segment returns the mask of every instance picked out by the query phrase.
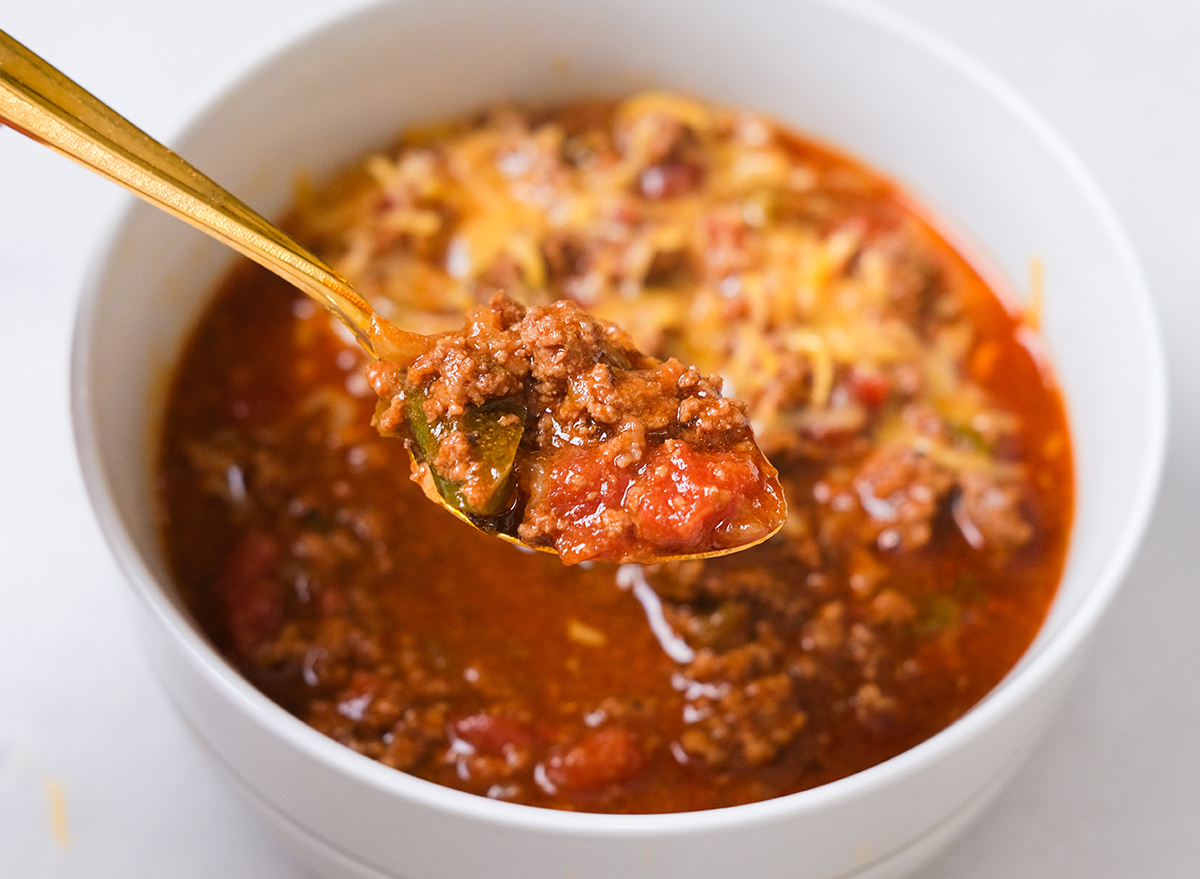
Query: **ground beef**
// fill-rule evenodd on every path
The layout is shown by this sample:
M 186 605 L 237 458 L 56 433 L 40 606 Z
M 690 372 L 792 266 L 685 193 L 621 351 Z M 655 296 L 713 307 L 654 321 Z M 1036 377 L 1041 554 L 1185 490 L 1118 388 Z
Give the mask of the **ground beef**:
M 934 464 L 928 457 L 909 447 L 892 448 L 884 446 L 871 453 L 858 470 L 851 484 L 865 518 L 859 526 L 871 536 L 881 549 L 912 550 L 925 545 L 932 536 L 932 522 L 942 499 L 953 483 L 953 477 Z
M 1022 492 L 1020 484 L 1013 480 L 1001 481 L 980 472 L 965 472 L 958 479 L 959 493 L 954 502 L 954 517 L 967 541 L 976 549 L 987 548 L 1006 552 L 1023 546 L 1033 536 L 1033 528 L 1021 508 Z
M 383 434 L 405 433 L 417 398 L 430 438 L 414 430 L 414 473 L 450 481 L 469 512 L 498 508 L 482 525 L 519 536 L 526 544 L 553 547 L 568 564 L 586 560 L 645 561 L 671 554 L 705 554 L 759 542 L 780 526 L 787 512 L 775 471 L 755 445 L 744 405 L 721 395 L 721 382 L 670 358 L 663 361 L 641 354 L 621 329 L 598 321 L 567 300 L 528 310 L 500 292 L 487 305 L 469 312 L 464 329 L 440 337 L 407 368 L 383 360 L 369 368 L 369 379 L 382 400 L 375 422 Z M 476 423 L 462 417 L 498 401 L 506 405 L 496 416 L 500 425 L 524 421 L 520 444 L 513 446 L 512 480 L 496 479 L 497 464 Z M 510 495 L 498 504 L 493 495 L 500 490 Z

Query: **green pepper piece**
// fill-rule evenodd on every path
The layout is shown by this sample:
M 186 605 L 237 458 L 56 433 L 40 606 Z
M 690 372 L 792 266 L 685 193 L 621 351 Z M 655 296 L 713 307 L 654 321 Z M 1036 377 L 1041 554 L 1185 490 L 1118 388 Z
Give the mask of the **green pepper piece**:
M 513 489 L 513 470 L 525 423 L 526 407 L 519 397 L 498 398 L 468 409 L 461 416 L 445 417 L 430 424 L 425 413 L 425 395 L 420 388 L 405 388 L 405 401 L 417 456 L 428 466 L 438 493 L 452 507 L 469 515 L 492 516 L 507 508 Z M 467 439 L 471 454 L 469 484 L 443 477 L 433 465 L 443 442 L 451 433 L 460 433 Z

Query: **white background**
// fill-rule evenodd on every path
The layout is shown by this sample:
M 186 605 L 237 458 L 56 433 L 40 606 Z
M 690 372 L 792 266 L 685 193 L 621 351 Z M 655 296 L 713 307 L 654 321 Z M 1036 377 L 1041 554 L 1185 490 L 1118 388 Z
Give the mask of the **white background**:
M 1200 500 L 1200 112 L 1200 2 L 1180 0 L 880 0 L 968 50 L 1022 93 L 1074 147 L 1107 193 L 1140 255 L 1161 319 L 1172 377 L 1172 434 L 1165 482 L 1144 548 L 1091 647 L 1088 665 L 1056 723 L 1016 779 L 966 836 L 922 874 L 926 879 L 1184 877 L 1200 871 L 1200 593 Z M 132 638 L 125 587 L 92 520 L 76 465 L 68 409 L 68 358 L 74 308 L 89 262 L 126 198 L 119 190 L 8 130 L 0 130 L 0 801 L 0 877 L 203 877 L 273 879 L 301 876 L 252 813 L 218 780 L 174 714 Z M 206 0 L 185 5 L 159 0 L 8 0 L 0 10 L 0 25 L 155 135 L 167 136 L 226 71 L 360 2 L 356 0 Z M 68 838 L 55 840 L 50 790 L 63 792 Z

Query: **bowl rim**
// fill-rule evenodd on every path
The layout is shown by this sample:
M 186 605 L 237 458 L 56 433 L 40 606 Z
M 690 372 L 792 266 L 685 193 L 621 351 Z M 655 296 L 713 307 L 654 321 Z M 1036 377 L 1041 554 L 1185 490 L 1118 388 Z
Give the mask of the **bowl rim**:
M 798 0 L 856 18 L 860 24 L 890 32 L 969 80 L 1027 128 L 1054 158 L 1090 206 L 1118 259 L 1138 317 L 1136 329 L 1146 353 L 1146 456 L 1140 463 L 1135 492 L 1117 540 L 1112 543 L 1097 577 L 1052 638 L 1042 641 L 982 700 L 940 732 L 896 756 L 847 777 L 789 795 L 753 803 L 701 811 L 625 815 L 560 811 L 494 800 L 439 785 L 390 768 L 329 739 L 277 705 L 247 681 L 215 650 L 159 584 L 123 527 L 105 475 L 92 416 L 93 396 L 89 368 L 103 276 L 117 245 L 127 231 L 138 205 L 126 206 L 118 223 L 99 241 L 92 258 L 74 323 L 70 371 L 70 399 L 75 446 L 86 490 L 105 539 L 143 607 L 184 652 L 195 671 L 277 737 L 329 769 L 383 792 L 431 809 L 509 828 L 528 828 L 590 837 L 674 835 L 792 818 L 856 798 L 867 791 L 920 771 L 940 754 L 963 747 L 1032 694 L 1080 648 L 1120 586 L 1150 521 L 1165 460 L 1168 420 L 1166 359 L 1147 287 L 1133 249 L 1106 198 L 1076 154 L 1028 102 L 979 61 L 929 29 L 892 10 L 861 0 Z M 283 34 L 271 34 L 225 65 L 198 90 L 196 99 L 179 103 L 171 142 L 190 134 L 192 124 L 229 97 L 234 88 L 332 28 L 347 27 L 389 5 L 385 0 L 357 7 L 346 13 L 303 20 Z

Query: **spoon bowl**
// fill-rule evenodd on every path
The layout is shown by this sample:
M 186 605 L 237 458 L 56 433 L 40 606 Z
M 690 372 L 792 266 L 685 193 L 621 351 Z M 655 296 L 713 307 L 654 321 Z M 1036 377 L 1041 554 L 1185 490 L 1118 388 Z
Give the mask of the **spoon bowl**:
M 406 331 L 383 318 L 330 266 L 264 217 L 4 32 L 0 31 L 0 121 L 131 191 L 135 195 L 217 239 L 293 284 L 337 317 L 372 358 L 396 364 L 405 370 L 434 345 L 435 338 Z M 777 494 L 768 526 L 741 543 L 695 552 L 671 552 L 643 542 L 629 555 L 615 560 L 645 564 L 724 555 L 761 543 L 779 530 L 787 517 L 780 490 L 772 469 L 755 446 L 753 453 L 764 474 L 758 497 Z M 473 526 L 521 546 L 556 553 L 554 546 L 524 543 L 513 527 L 499 527 L 497 518 L 472 515 L 435 476 L 430 463 L 419 480 L 428 498 Z M 427 433 L 418 432 L 409 446 L 416 459 L 432 459 Z M 518 451 L 515 443 L 506 455 L 506 467 L 513 469 Z

